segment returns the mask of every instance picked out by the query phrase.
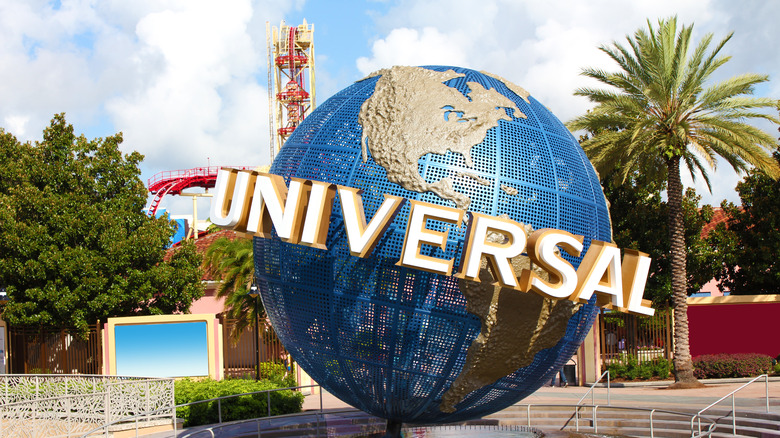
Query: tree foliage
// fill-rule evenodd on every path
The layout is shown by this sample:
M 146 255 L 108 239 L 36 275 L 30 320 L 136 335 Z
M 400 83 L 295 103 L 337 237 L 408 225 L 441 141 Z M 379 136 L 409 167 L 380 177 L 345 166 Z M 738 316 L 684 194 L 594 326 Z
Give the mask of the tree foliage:
M 662 197 L 662 184 L 650 180 L 642 175 L 633 174 L 623 183 L 609 175 L 601 182 L 610 205 L 613 231 L 613 240 L 618 247 L 635 249 L 648 253 L 653 260 L 645 291 L 645 298 L 653 301 L 656 308 L 668 307 L 671 303 L 671 276 L 670 243 L 668 237 L 668 204 Z M 713 209 L 708 205 L 698 208 L 700 199 L 693 188 L 687 188 L 683 198 L 683 210 L 685 231 L 687 276 L 687 291 L 688 295 L 698 292 L 719 271 L 722 260 L 721 254 L 711 246 L 709 240 L 701 237 L 702 228 L 713 218 Z
M 600 133 L 582 144 L 584 150 L 602 174 L 617 169 L 624 182 L 632 173 L 647 174 L 654 180 L 666 181 L 672 300 L 674 310 L 675 348 L 674 361 L 676 381 L 683 385 L 698 383 L 694 376 L 688 340 L 686 250 L 681 165 L 685 165 L 694 177 L 700 173 L 709 185 L 708 170 L 715 167 L 717 156 L 723 157 L 736 171 L 745 171 L 752 165 L 774 177 L 780 174 L 780 168 L 765 149 L 774 147 L 774 138 L 745 121 L 761 118 L 777 122 L 773 116 L 763 113 L 762 109 L 775 106 L 776 100 L 750 97 L 756 84 L 768 81 L 768 76 L 746 73 L 712 84 L 707 83 L 715 71 L 731 58 L 719 54 L 730 38 L 730 34 L 711 49 L 712 35 L 707 33 L 694 48 L 691 39 L 693 27 L 684 25 L 678 30 L 676 17 L 659 21 L 657 29 L 648 21 L 647 29 L 640 29 L 626 39 L 627 47 L 616 42 L 599 48 L 619 66 L 618 72 L 589 68 L 582 73 L 610 87 L 609 89 L 580 88 L 574 94 L 586 97 L 596 105 L 592 111 L 569 122 L 569 129 Z
M 238 237 L 234 239 L 226 237 L 220 237 L 211 244 L 205 253 L 204 264 L 208 272 L 221 283 L 217 291 L 217 297 L 225 299 L 225 317 L 236 320 L 231 336 L 234 340 L 238 339 L 244 330 L 251 327 L 258 311 L 261 317 L 264 313 L 261 301 L 257 298 L 247 294 L 254 281 L 253 239 L 249 238 Z
M 173 230 L 169 220 L 148 218 L 142 211 L 147 193 L 141 180 L 138 165 L 143 157 L 137 151 L 124 156 L 119 149 L 122 134 L 91 140 L 76 135 L 63 114 L 58 114 L 43 132 L 43 140 L 34 144 L 20 142 L 11 134 L 0 128 L 0 221 L 0 285 L 6 288 L 10 301 L 5 307 L 2 317 L 12 324 L 74 327 L 85 334 L 89 325 L 109 317 L 180 312 L 186 311 L 193 300 L 203 295 L 200 280 L 200 258 L 192 245 L 187 245 L 167 262 L 163 260 Z
M 722 206 L 728 218 L 728 225 L 721 224 L 711 234 L 714 247 L 725 255 L 722 270 L 715 276 L 719 281 L 719 288 L 737 295 L 752 294 L 775 294 L 780 293 L 780 229 L 780 182 L 757 170 L 749 173 L 737 186 L 742 205 L 741 209 L 732 203 L 724 201 Z M 780 148 L 773 155 L 780 164 Z

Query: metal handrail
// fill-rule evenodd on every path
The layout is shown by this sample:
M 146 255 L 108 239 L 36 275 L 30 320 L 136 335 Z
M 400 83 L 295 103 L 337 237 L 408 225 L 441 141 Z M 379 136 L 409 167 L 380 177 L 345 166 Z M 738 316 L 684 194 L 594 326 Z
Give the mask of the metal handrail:
M 306 385 L 293 387 L 279 388 L 225 396 L 191 402 L 158 409 L 152 411 L 144 412 L 131 416 L 121 418 L 112 422 L 97 427 L 81 435 L 81 438 L 85 438 L 92 434 L 101 430 L 105 430 L 105 435 L 108 436 L 108 430 L 110 426 L 121 423 L 127 423 L 131 421 L 135 421 L 136 438 L 138 437 L 138 418 L 145 417 L 165 411 L 173 411 L 173 425 L 174 437 L 177 437 L 177 424 L 175 414 L 177 408 L 215 401 L 217 401 L 218 409 L 218 424 L 222 424 L 221 401 L 227 399 L 243 396 L 263 393 L 267 394 L 268 417 L 271 417 L 270 398 L 270 393 L 275 392 L 289 390 L 295 390 L 305 388 L 312 388 L 316 387 L 320 388 L 319 394 L 320 404 L 319 412 L 323 411 L 322 389 L 318 384 Z
M 606 370 L 589 388 L 587 392 L 581 397 L 577 404 L 578 405 L 582 403 L 582 402 L 587 396 L 590 392 L 591 396 L 593 405 L 595 400 L 594 397 L 595 395 L 593 391 L 597 384 L 606 376 L 607 388 L 607 405 L 610 405 L 610 371 Z
M 273 421 L 273 419 L 277 419 L 291 417 L 296 417 L 315 416 L 317 423 L 317 438 L 319 435 L 324 415 L 335 415 L 358 412 L 362 412 L 355 408 L 350 408 L 348 409 L 342 409 L 330 410 L 326 413 L 324 410 L 281 415 L 270 417 L 261 417 L 253 419 L 243 420 L 238 420 L 242 422 L 255 421 L 258 431 L 258 437 L 261 436 L 260 427 L 260 423 L 263 421 Z M 225 423 L 213 425 L 210 425 L 202 429 L 197 430 L 182 436 L 183 437 L 192 437 L 198 434 L 208 432 L 213 438 L 217 435 L 213 432 L 223 427 L 228 427 L 236 422 L 231 423 Z
M 588 394 L 591 394 L 591 405 L 595 405 L 595 393 L 594 389 L 599 382 L 606 376 L 607 388 L 607 406 L 611 406 L 610 389 L 610 371 L 606 370 L 590 387 L 587 392 L 583 395 L 577 403 L 575 407 L 575 420 L 576 430 L 579 430 L 580 407 L 586 405 L 582 405 L 583 400 L 587 397 Z M 594 424 L 596 421 L 596 413 L 594 409 L 593 414 L 593 418 Z
M 654 415 L 658 413 L 696 418 L 699 415 L 688 413 L 658 409 L 640 408 L 636 407 L 616 406 L 582 405 L 597 410 L 616 410 L 629 411 L 648 412 L 650 421 L 649 429 L 651 438 L 655 438 L 654 431 Z M 315 416 L 317 423 L 317 433 L 319 434 L 320 428 L 320 424 L 324 415 L 329 414 L 339 414 L 358 411 L 355 409 L 342 409 L 325 412 L 321 407 L 319 411 L 292 414 L 276 416 L 271 418 L 278 418 L 308 416 Z M 210 425 L 202 429 L 196 430 L 184 436 L 193 437 L 202 434 L 206 434 L 212 438 L 216 436 L 215 431 L 235 423 L 222 423 L 220 424 Z M 718 425 L 714 420 L 707 418 L 703 418 L 707 425 L 703 432 L 691 429 L 691 438 L 701 438 L 709 436 Z M 528 419 L 528 426 L 532 427 L 533 425 L 530 420 L 530 414 L 531 408 L 571 407 L 575 405 L 549 404 L 528 404 L 527 409 L 529 414 Z M 242 420 L 240 421 L 256 421 L 258 430 L 260 429 L 260 422 L 272 420 L 268 417 L 263 417 L 259 418 Z M 598 433 L 598 415 L 594 424 L 594 433 Z M 174 431 L 174 437 L 179 436 Z
M 699 418 L 699 432 L 701 432 L 701 428 L 700 424 L 701 418 L 701 414 L 731 396 L 732 406 L 731 414 L 732 420 L 732 434 L 736 434 L 736 415 L 735 394 L 744 388 L 763 377 L 765 380 L 765 389 L 766 411 L 768 413 L 770 412 L 769 407 L 769 392 L 768 388 L 769 378 L 768 374 L 763 374 L 752 379 L 738 388 L 732 391 L 706 407 L 700 410 L 697 414 Z M 691 420 L 691 427 L 693 430 L 693 417 Z
M 643 411 L 649 413 L 650 428 L 650 437 L 654 438 L 654 414 L 659 413 L 689 417 L 691 417 L 691 438 L 697 438 L 709 436 L 718 425 L 714 420 L 704 417 L 703 420 L 710 423 L 704 432 L 701 431 L 701 419 L 703 418 L 696 414 L 665 410 L 624 406 L 600 405 L 588 405 L 576 404 L 574 408 L 584 407 L 592 409 L 594 413 L 593 428 L 593 433 L 598 434 L 598 409 L 605 410 Z M 568 407 L 573 405 L 557 404 L 526 404 L 527 418 L 527 426 L 532 426 L 530 414 L 532 407 L 537 408 Z M 692 422 L 698 418 L 699 422 L 699 429 L 697 433 Z M 579 425 L 577 421 L 575 427 L 575 431 L 579 432 Z
M 703 421 L 710 423 L 702 433 L 701 426 L 702 417 L 698 414 L 692 414 L 667 410 L 618 406 L 585 405 L 578 403 L 574 409 L 583 407 L 593 409 L 594 415 L 594 433 L 598 433 L 598 409 L 605 410 L 643 411 L 649 413 L 650 426 L 650 438 L 654 438 L 654 414 L 659 413 L 691 417 L 691 438 L 699 438 L 709 436 L 718 424 L 714 420 L 704 417 Z M 211 399 L 176 405 L 171 409 L 217 400 L 218 404 L 220 423 L 194 432 L 194 434 L 207 433 L 214 437 L 214 428 L 224 427 L 221 418 L 221 400 L 250 394 L 267 393 L 284 390 L 319 387 L 319 385 L 304 385 L 304 386 L 258 391 L 250 393 L 219 397 Z M 120 422 L 124 423 L 135 420 L 136 424 L 136 438 L 138 434 L 138 418 L 172 408 L 168 407 L 123 418 L 86 432 L 82 437 L 86 437 L 103 429 L 107 435 L 109 427 Z M 532 426 L 530 413 L 532 408 L 568 407 L 573 405 L 551 404 L 527 404 L 527 418 L 528 426 Z M 324 413 L 321 387 L 320 389 L 320 411 L 306 413 L 290 414 L 290 416 L 315 415 L 317 420 L 317 431 Z M 268 417 L 254 418 L 258 425 L 262 421 L 270 419 Z M 698 419 L 699 431 L 694 430 L 693 421 Z M 174 420 L 174 437 L 178 436 L 177 424 Z M 347 412 L 351 410 L 338 410 L 331 413 Z M 575 430 L 579 431 L 579 424 Z
M 147 180 L 147 187 L 151 187 L 153 185 L 158 183 L 163 180 L 201 176 L 216 176 L 219 170 L 223 168 L 233 168 L 241 170 L 250 170 L 255 168 L 256 166 L 226 166 L 203 166 L 190 169 L 186 169 L 170 171 L 161 171 L 151 177 Z

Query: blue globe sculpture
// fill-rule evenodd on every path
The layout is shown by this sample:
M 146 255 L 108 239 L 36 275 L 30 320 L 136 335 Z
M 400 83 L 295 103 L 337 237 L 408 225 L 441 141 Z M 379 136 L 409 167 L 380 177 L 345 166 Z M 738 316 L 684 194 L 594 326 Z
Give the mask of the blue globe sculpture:
M 264 306 L 277 334 L 296 362 L 322 387 L 354 407 L 392 422 L 415 423 L 454 422 L 487 415 L 525 398 L 551 379 L 576 351 L 592 325 L 597 309 L 593 300 L 583 305 L 494 286 L 489 269 L 482 269 L 479 282 L 398 266 L 410 206 L 406 203 L 368 258 L 350 256 L 339 200 L 335 198 L 325 250 L 259 238 L 254 239 L 256 277 Z M 592 239 L 611 241 L 610 218 L 598 177 L 579 145 L 562 123 L 523 89 L 495 75 L 458 67 L 429 66 L 425 67 L 395 67 L 378 72 L 342 90 L 317 108 L 291 135 L 272 164 L 270 172 L 284 177 L 323 181 L 361 189 L 366 221 L 372 218 L 387 194 L 507 218 L 525 224 L 528 231 L 551 227 L 584 236 L 585 253 Z M 446 250 L 423 246 L 421 254 L 459 261 L 467 228 L 429 220 L 429 228 L 449 231 Z M 519 269 L 530 267 L 527 258 L 519 257 L 511 263 Z M 561 254 L 576 267 L 582 258 Z

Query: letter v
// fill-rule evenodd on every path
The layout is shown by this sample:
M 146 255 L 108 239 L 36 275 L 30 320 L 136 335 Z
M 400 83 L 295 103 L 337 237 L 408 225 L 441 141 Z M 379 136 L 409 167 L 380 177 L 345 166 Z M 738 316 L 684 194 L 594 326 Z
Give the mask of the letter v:
M 385 194 L 385 200 L 367 226 L 360 189 L 339 186 L 338 191 L 342 207 L 342 213 L 347 234 L 351 254 L 360 257 L 366 257 L 371 254 L 380 237 L 386 230 L 405 202 L 404 198 Z

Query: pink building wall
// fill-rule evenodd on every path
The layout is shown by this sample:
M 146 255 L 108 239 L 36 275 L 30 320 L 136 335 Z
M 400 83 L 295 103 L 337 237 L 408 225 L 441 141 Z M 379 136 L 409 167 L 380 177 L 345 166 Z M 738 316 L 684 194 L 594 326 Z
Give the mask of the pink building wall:
M 207 282 L 205 289 L 204 296 L 192 303 L 189 310 L 189 313 L 196 314 L 204 314 L 209 313 L 218 314 L 224 311 L 224 298 L 216 298 L 216 289 L 218 285 L 216 282 Z

